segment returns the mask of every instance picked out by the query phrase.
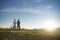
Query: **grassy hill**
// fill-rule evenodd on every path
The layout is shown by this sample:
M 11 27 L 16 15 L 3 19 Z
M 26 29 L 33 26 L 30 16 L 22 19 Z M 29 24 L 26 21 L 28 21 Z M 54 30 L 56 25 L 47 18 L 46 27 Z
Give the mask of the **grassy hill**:
M 60 40 L 60 28 L 58 31 L 57 29 L 51 34 L 43 29 L 35 30 L 37 29 L 31 30 L 25 29 L 17 30 L 5 29 L 0 29 L 0 40 Z

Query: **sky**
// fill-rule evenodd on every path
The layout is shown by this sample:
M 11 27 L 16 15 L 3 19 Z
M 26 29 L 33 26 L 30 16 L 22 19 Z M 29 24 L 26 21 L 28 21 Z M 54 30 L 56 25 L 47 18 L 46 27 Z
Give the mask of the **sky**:
M 37 28 L 47 28 L 49 26 L 54 27 L 52 28 L 60 27 L 60 0 L 0 0 L 0 28 L 8 28 L 12 26 L 13 24 L 13 20 L 15 19 L 17 19 L 15 20 L 20 19 L 21 24 L 21 28 L 26 28 L 30 29 Z

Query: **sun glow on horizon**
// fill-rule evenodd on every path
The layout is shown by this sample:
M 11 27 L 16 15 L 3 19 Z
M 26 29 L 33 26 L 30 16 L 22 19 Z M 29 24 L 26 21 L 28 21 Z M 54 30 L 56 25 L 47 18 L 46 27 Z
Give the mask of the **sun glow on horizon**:
M 57 26 L 57 22 L 53 20 L 46 20 L 43 25 L 44 25 L 45 29 L 50 30 L 54 30 Z

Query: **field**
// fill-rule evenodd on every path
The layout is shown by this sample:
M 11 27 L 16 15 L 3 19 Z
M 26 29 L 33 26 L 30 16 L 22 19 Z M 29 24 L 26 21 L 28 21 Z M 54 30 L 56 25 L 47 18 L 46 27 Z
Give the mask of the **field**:
M 48 32 L 43 29 L 41 29 L 35 30 L 37 29 L 31 30 L 25 29 L 17 30 L 5 29 L 0 29 L 0 40 L 60 40 L 60 29 L 56 29 L 55 31 L 51 33 L 52 32 Z

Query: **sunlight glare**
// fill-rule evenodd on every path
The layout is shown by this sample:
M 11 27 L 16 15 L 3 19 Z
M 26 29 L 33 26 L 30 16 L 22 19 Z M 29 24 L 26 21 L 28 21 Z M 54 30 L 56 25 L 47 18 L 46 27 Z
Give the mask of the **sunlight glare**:
M 51 31 L 55 29 L 57 24 L 56 23 L 54 20 L 48 20 L 44 22 L 45 29 L 46 29 L 50 31 Z

